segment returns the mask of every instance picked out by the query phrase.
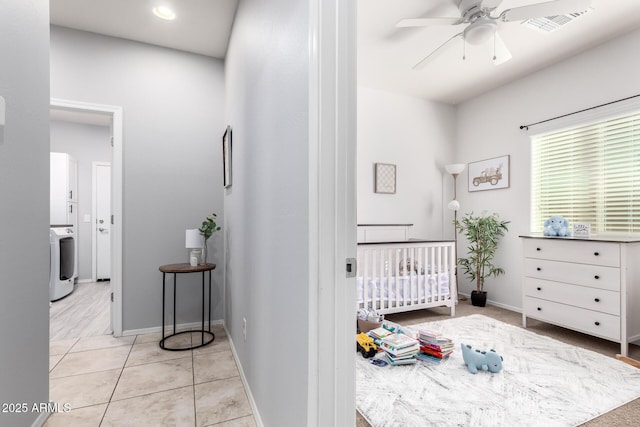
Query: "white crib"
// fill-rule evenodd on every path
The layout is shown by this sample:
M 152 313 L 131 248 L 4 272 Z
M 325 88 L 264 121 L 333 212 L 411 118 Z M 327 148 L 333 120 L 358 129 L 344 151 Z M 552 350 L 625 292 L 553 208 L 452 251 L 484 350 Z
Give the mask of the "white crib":
M 394 313 L 440 306 L 450 307 L 451 316 L 455 316 L 455 307 L 457 296 L 457 288 L 455 272 L 455 241 L 427 241 L 411 240 L 406 242 L 378 243 L 359 243 L 357 253 L 357 308 L 372 308 L 381 313 Z

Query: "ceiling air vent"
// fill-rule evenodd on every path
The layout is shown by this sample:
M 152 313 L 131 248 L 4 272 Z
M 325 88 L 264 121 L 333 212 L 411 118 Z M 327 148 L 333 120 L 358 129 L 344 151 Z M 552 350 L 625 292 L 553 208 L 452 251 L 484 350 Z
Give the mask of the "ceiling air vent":
M 545 33 L 550 33 L 555 31 L 587 13 L 591 8 L 582 12 L 570 13 L 570 14 L 528 19 L 521 24 Z

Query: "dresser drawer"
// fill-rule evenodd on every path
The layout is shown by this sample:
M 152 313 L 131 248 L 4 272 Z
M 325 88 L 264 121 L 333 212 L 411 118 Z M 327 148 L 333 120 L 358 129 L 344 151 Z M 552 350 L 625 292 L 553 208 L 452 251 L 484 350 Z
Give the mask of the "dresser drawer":
M 620 317 L 612 315 L 535 298 L 529 296 L 525 296 L 523 309 L 526 316 L 596 336 L 617 341 L 620 341 Z
M 552 261 L 540 259 L 527 258 L 524 262 L 524 275 L 527 277 L 554 281 L 615 291 L 620 291 L 620 269 L 618 268 L 595 265 L 580 264 Z
M 529 296 L 554 302 L 558 302 L 614 315 L 620 315 L 620 293 L 612 291 L 568 284 L 542 280 L 526 277 L 523 284 L 523 291 L 525 296 Z
M 618 243 L 591 241 L 563 240 L 557 238 L 528 238 L 523 240 L 523 249 L 525 258 L 536 258 L 560 261 L 616 267 L 620 267 L 620 249 Z

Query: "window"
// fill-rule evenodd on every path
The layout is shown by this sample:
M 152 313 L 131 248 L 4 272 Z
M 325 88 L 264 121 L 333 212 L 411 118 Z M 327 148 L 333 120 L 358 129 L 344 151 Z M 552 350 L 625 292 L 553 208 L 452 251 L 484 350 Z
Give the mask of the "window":
M 532 136 L 532 184 L 531 231 L 542 231 L 544 222 L 550 215 L 562 215 L 572 223 L 577 222 L 591 223 L 592 232 L 640 232 L 640 112 L 559 131 Z

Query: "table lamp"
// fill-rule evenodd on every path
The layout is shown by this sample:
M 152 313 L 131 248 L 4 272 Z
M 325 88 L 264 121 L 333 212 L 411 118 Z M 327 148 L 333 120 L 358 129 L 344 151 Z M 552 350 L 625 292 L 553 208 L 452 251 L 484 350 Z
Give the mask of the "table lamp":
M 199 229 L 187 229 L 186 232 L 185 246 L 187 249 L 191 249 L 189 257 L 190 265 L 196 267 L 200 262 L 203 244 L 203 237 L 201 234 Z

